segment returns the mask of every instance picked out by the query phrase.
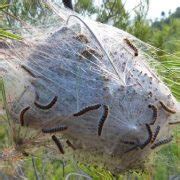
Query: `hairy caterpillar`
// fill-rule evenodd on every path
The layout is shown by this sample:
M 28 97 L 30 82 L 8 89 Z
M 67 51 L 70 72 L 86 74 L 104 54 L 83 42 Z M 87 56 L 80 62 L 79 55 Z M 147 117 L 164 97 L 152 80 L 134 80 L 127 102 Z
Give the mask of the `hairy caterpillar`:
M 124 40 L 128 46 L 132 49 L 133 49 L 134 53 L 134 56 L 138 56 L 138 50 L 130 41 L 130 39 L 129 41 L 126 37 Z
M 91 55 L 94 55 L 98 57 L 102 58 L 102 55 L 94 49 L 90 48 L 86 48 L 85 50 L 81 52 L 80 57 L 84 58 L 82 57 L 89 59 L 93 56 Z
M 76 37 L 76 39 L 83 43 L 87 43 L 85 44 L 89 43 L 89 41 L 85 35 L 83 34 L 78 34 Z
M 153 105 L 151 105 L 147 106 L 153 110 L 153 120 L 150 124 L 150 125 L 154 125 L 154 123 L 155 123 L 157 119 L 158 113 L 157 107 Z
M 57 126 L 59 127 L 50 128 L 42 129 L 42 132 L 45 133 L 53 133 L 61 131 L 67 130 L 68 127 L 66 126 Z
M 134 145 L 135 143 L 136 142 L 128 141 L 122 141 L 124 140 L 120 141 L 125 144 L 127 144 Z
M 151 149 L 155 149 L 157 147 L 161 145 L 166 144 L 172 141 L 173 140 L 173 136 L 169 137 L 169 138 L 159 141 L 152 146 Z
M 175 121 L 177 122 L 169 122 L 169 125 L 179 124 L 180 122 L 180 121 Z
M 151 140 L 151 143 L 153 143 L 156 139 L 160 130 L 160 126 L 158 125 L 155 130 L 154 134 Z
M 54 141 L 58 148 L 61 153 L 64 154 L 65 153 L 63 149 L 62 145 L 58 139 L 54 134 L 52 137 L 53 142 Z
M 37 102 L 36 101 L 34 102 L 35 106 L 41 109 L 46 110 L 52 108 L 57 101 L 58 97 L 59 96 L 55 96 L 51 101 L 49 104 L 45 105 L 40 104 Z
M 100 108 L 101 104 L 98 104 L 94 105 L 86 107 L 80 111 L 72 115 L 75 116 L 80 116 L 84 114 L 89 111 L 95 110 L 99 108 Z
M 24 115 L 26 112 L 26 111 L 30 109 L 30 106 L 29 106 L 25 108 L 21 111 L 20 116 L 20 122 L 21 126 L 24 126 Z
M 109 110 L 109 107 L 107 105 L 103 105 L 104 110 L 103 115 L 100 120 L 98 126 L 98 135 L 100 136 L 102 132 L 103 125 L 105 121 L 107 118 Z
M 164 110 L 170 113 L 175 114 L 177 112 L 175 110 L 171 109 L 165 105 L 161 100 L 160 103 Z

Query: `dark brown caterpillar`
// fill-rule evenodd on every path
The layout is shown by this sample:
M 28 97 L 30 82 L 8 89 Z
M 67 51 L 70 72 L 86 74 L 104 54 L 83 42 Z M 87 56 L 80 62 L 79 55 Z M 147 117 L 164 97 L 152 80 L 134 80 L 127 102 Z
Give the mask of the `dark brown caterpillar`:
M 176 121 L 174 122 L 169 122 L 169 125 L 180 124 L 180 121 Z
M 85 50 L 81 52 L 80 56 L 81 58 L 85 58 L 90 59 L 94 54 L 94 56 L 102 58 L 102 55 L 94 49 L 90 48 L 86 48 Z
M 58 148 L 61 153 L 64 154 L 65 153 L 63 149 L 62 145 L 58 139 L 54 134 L 52 137 L 53 142 L 54 141 Z
M 151 143 L 153 143 L 156 139 L 158 135 L 160 130 L 160 126 L 158 125 L 155 130 L 154 134 L 151 140 Z
M 153 105 L 151 105 L 147 106 L 153 110 L 153 120 L 150 124 L 150 125 L 154 125 L 154 123 L 155 123 L 157 119 L 158 113 L 157 107 Z
M 175 114 L 177 112 L 175 110 L 168 107 L 161 101 L 159 101 L 159 102 L 165 111 L 169 112 L 170 113 Z
M 138 146 L 142 149 L 151 142 L 151 141 L 153 134 L 149 124 L 146 124 L 146 128 L 148 132 L 148 137 L 146 141 L 142 144 L 141 144 Z
M 97 51 L 97 50 L 90 48 L 89 47 L 87 51 L 91 54 L 94 54 L 95 56 L 102 57 L 102 55 L 98 52 Z
M 127 153 L 134 150 L 138 148 L 139 146 L 137 143 L 136 145 L 130 148 L 123 153 Z
M 63 131 L 67 130 L 68 127 L 66 126 L 60 126 L 52 128 L 48 128 L 42 129 L 43 134 L 44 133 L 53 133 L 61 131 Z
M 35 106 L 41 109 L 46 110 L 52 108 L 57 101 L 58 97 L 59 96 L 55 96 L 49 104 L 45 105 L 40 104 L 37 102 L 36 101 L 34 102 Z
M 87 43 L 85 44 L 89 43 L 89 41 L 85 35 L 83 34 L 78 34 L 76 37 L 76 39 L 83 43 Z
M 134 53 L 134 56 L 138 56 L 138 50 L 130 41 L 130 39 L 129 41 L 126 37 L 124 40 L 128 46 L 132 49 L 133 49 Z
M 169 138 L 159 141 L 152 146 L 151 149 L 155 149 L 157 147 L 161 145 L 166 144 L 172 141 L 173 140 L 173 136 L 169 137 Z
M 72 143 L 68 140 L 66 142 L 68 146 L 72 148 L 73 150 L 77 150 L 76 149 Z
M 104 110 L 103 115 L 100 120 L 98 126 L 98 136 L 100 136 L 102 132 L 102 130 L 104 123 L 107 118 L 109 110 L 109 107 L 107 105 L 103 105 Z
M 125 144 L 133 145 L 137 144 L 135 142 L 131 141 L 126 141 L 122 140 L 121 142 Z
M 26 72 L 32 76 L 32 77 L 37 78 L 37 77 L 27 66 L 23 65 L 20 66 L 26 71 Z
M 20 122 L 21 126 L 24 126 L 24 114 L 27 113 L 25 112 L 31 108 L 29 106 L 25 108 L 21 111 L 20 116 Z
M 98 104 L 94 105 L 86 107 L 80 111 L 72 115 L 75 116 L 80 116 L 84 114 L 89 111 L 96 110 L 101 107 L 101 104 Z

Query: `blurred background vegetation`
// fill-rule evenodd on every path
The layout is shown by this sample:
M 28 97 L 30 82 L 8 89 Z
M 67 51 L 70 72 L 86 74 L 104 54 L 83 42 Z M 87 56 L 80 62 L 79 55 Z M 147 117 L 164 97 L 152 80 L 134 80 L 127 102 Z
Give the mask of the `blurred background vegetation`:
M 149 20 L 147 16 L 150 0 L 142 0 L 140 4 L 135 7 L 130 11 L 126 10 L 124 1 L 118 0 L 103 0 L 101 4 L 97 5 L 96 1 L 90 0 L 75 0 L 74 3 L 75 11 L 85 16 L 89 16 L 94 19 L 103 23 L 109 24 L 126 31 L 132 34 L 143 41 L 151 45 L 151 55 L 156 59 L 161 62 L 161 75 L 172 91 L 175 97 L 180 101 L 180 18 L 180 7 L 177 7 L 176 11 L 166 15 L 163 11 L 161 14 L 161 18 L 158 20 Z M 21 174 L 29 179 L 63 179 L 70 173 L 83 173 L 95 179 L 156 179 L 161 180 L 173 178 L 180 179 L 180 170 L 178 164 L 180 164 L 180 150 L 179 146 L 180 140 L 180 128 L 174 128 L 175 141 L 171 144 L 161 149 L 153 159 L 153 164 L 149 170 L 149 171 L 142 173 L 133 172 L 115 177 L 109 172 L 89 165 L 77 164 L 73 162 L 66 162 L 60 157 L 57 159 L 52 159 L 51 157 L 47 157 L 45 150 L 41 150 L 39 155 L 35 155 L 38 157 L 29 157 L 24 161 Z M 39 24 L 39 22 L 52 13 L 40 0 L 0 0 L 0 49 L 3 42 L 6 38 L 20 40 L 21 38 L 19 29 L 27 22 L 31 24 Z M 7 130 L 3 115 L 1 115 L 0 126 L 0 148 L 8 147 L 8 140 L 6 136 Z M 0 171 L 0 179 L 13 178 L 11 174 L 4 174 Z M 80 176 L 73 176 L 69 179 L 80 179 Z M 55 0 L 59 5 L 63 5 L 61 0 Z M 0 90 L 2 90 L 2 86 L 0 84 Z M 134 15 L 131 17 L 132 11 Z M 0 100 L 2 103 L 2 95 Z

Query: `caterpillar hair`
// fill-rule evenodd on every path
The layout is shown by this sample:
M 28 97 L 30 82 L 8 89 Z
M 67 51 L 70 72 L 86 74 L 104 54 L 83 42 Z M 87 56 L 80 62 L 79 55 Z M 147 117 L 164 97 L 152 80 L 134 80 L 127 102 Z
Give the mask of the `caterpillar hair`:
M 54 134 L 52 137 L 53 142 L 54 141 L 58 148 L 61 153 L 64 154 L 65 153 L 63 149 L 63 147 L 59 140 L 58 139 Z
M 159 141 L 152 146 L 151 149 L 155 149 L 157 147 L 161 145 L 166 144 L 172 141 L 173 140 L 173 136 L 170 136 L 169 138 Z
M 99 122 L 98 127 L 98 136 L 100 136 L 102 132 L 102 130 L 104 123 L 107 118 L 109 111 L 109 107 L 107 105 L 103 105 L 104 111 L 102 116 Z
M 21 111 L 20 116 L 20 122 L 21 126 L 24 126 L 24 116 L 26 112 L 27 111 L 31 108 L 29 106 L 25 108 Z
M 175 110 L 168 107 L 161 101 L 158 103 L 160 103 L 164 110 L 170 113 L 175 114 L 177 112 Z
M 68 140 L 66 142 L 68 146 L 72 148 L 73 150 L 77 150 L 76 149 L 72 143 Z
M 155 130 L 154 134 L 151 140 L 151 143 L 153 143 L 156 139 L 158 135 L 160 130 L 160 126 L 158 125 Z
M 36 101 L 34 102 L 35 106 L 41 109 L 46 110 L 52 108 L 57 101 L 58 97 L 59 96 L 55 96 L 49 104 L 45 105 L 40 104 Z
M 130 41 L 130 39 L 129 41 L 126 37 L 124 40 L 129 47 L 134 51 L 134 56 L 138 56 L 138 50 Z
M 94 105 L 86 107 L 80 111 L 72 115 L 75 116 L 80 116 L 84 114 L 89 111 L 95 110 L 101 107 L 101 104 L 98 104 Z
M 150 125 L 154 125 L 154 123 L 155 123 L 157 119 L 158 113 L 157 107 L 153 105 L 151 105 L 147 106 L 153 110 L 153 120 L 150 124 Z
M 43 134 L 44 133 L 52 133 L 59 132 L 67 130 L 68 127 L 66 126 L 59 126 L 57 127 L 52 128 L 48 128 L 42 129 Z

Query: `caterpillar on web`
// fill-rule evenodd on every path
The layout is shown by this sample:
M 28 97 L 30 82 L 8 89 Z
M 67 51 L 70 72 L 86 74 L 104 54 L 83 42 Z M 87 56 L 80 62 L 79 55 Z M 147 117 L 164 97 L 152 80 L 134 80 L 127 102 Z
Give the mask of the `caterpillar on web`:
M 25 108 L 21 111 L 20 116 L 20 122 L 21 126 L 24 126 L 24 116 L 26 112 L 27 111 L 31 108 L 29 106 Z
M 52 133 L 59 132 L 67 130 L 68 127 L 66 126 L 60 125 L 62 126 L 59 126 L 51 128 L 46 128 L 42 129 L 42 132 L 45 133 Z
M 98 126 L 98 136 L 100 136 L 102 132 L 102 130 L 104 123 L 107 118 L 109 111 L 109 107 L 107 105 L 103 105 L 104 110 L 103 115 L 100 120 Z
M 170 113 L 175 114 L 177 112 L 175 110 L 170 108 L 167 106 L 161 101 L 158 103 L 160 103 L 164 110 Z
M 49 104 L 45 105 L 43 105 L 39 103 L 36 101 L 34 103 L 35 106 L 41 109 L 46 110 L 52 108 L 57 101 L 58 97 L 59 96 L 55 96 L 51 101 Z
M 62 145 L 58 139 L 54 134 L 52 137 L 53 142 L 54 141 L 58 148 L 61 153 L 64 154 L 65 153 Z
M 125 38 L 124 40 L 129 47 L 134 51 L 134 56 L 138 56 L 138 49 L 131 43 L 129 39 Z
M 74 116 L 77 117 L 75 116 L 80 116 L 84 114 L 89 111 L 96 110 L 99 108 L 100 108 L 101 104 L 98 104 L 94 105 L 86 107 L 80 111 L 72 115 Z
M 166 139 L 161 140 L 154 144 L 151 148 L 152 149 L 154 149 L 159 146 L 162 145 L 166 144 L 172 141 L 173 140 L 173 136 L 170 137 Z
M 158 113 L 157 107 L 153 105 L 151 105 L 147 106 L 153 110 L 153 120 L 150 124 L 150 125 L 154 125 L 154 123 L 155 123 L 157 119 Z

